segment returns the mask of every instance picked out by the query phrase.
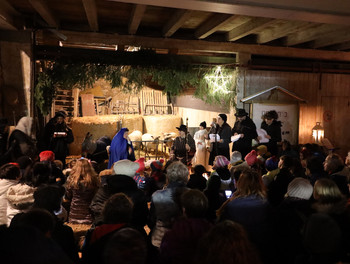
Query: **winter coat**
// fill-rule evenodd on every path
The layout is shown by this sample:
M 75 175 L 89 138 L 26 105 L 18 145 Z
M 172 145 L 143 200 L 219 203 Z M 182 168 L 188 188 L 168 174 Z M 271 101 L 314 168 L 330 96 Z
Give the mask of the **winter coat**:
M 7 192 L 10 187 L 15 185 L 18 184 L 18 180 L 0 179 L 0 225 L 7 224 L 7 209 L 8 205 Z
M 125 175 L 111 175 L 106 178 L 107 183 L 101 186 L 98 190 L 91 203 L 90 208 L 92 210 L 94 217 L 94 223 L 98 224 L 102 222 L 102 212 L 104 205 L 105 201 L 111 196 L 116 193 L 123 193 L 127 195 L 133 201 L 134 205 L 132 219 L 131 223 L 137 227 L 142 227 L 142 228 L 146 225 L 148 216 L 148 209 L 146 196 L 142 190 L 138 189 L 137 185 L 133 178 Z
M 209 165 L 213 165 L 214 160 L 217 155 L 221 155 L 225 156 L 228 160 L 230 160 L 230 156 L 229 145 L 231 142 L 231 127 L 226 123 L 224 123 L 221 127 L 217 124 L 216 127 L 214 134 L 218 134 L 223 141 L 222 143 L 216 142 L 212 142 L 210 148 L 210 150 Z
M 36 188 L 30 186 L 25 184 L 17 184 L 15 185 L 10 187 L 7 192 L 8 205 L 7 206 L 7 223 L 9 226 L 12 219 L 16 214 L 21 212 L 25 212 L 31 208 L 34 202 L 34 196 L 33 196 L 36 189 Z
M 70 204 L 70 208 L 68 222 L 76 224 L 92 224 L 93 220 L 92 214 L 90 208 L 89 208 L 92 200 L 98 188 L 90 188 L 88 189 L 80 185 L 78 189 L 72 188 L 66 188 L 66 198 L 71 201 Z
M 276 155 L 278 154 L 278 150 L 277 143 L 282 141 L 281 131 L 281 127 L 282 125 L 280 121 L 274 120 L 271 125 L 268 125 L 264 120 L 261 125 L 261 129 L 264 129 L 271 138 L 270 138 L 268 143 L 264 144 L 265 145 L 267 146 L 268 150 L 272 155 Z
M 234 133 L 240 134 L 244 134 L 244 137 L 240 139 L 233 143 L 232 151 L 239 151 L 242 155 L 243 159 L 252 149 L 252 140 L 257 138 L 258 136 L 256 130 L 256 126 L 252 120 L 247 116 L 246 115 L 246 119 L 241 121 L 236 121 L 232 130 L 232 135 L 236 134 Z

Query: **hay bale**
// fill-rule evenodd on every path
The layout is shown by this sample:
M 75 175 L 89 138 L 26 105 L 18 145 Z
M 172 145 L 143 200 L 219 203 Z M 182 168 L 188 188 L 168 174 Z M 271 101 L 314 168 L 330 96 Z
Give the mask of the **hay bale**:
M 69 146 L 70 150 L 70 155 L 81 155 L 81 145 L 84 140 L 86 133 L 89 132 L 93 135 L 92 139 L 96 140 L 103 136 L 107 136 L 112 139 L 116 133 L 117 126 L 117 122 L 121 120 L 122 122 L 122 127 L 127 127 L 130 131 L 137 130 L 142 131 L 143 123 L 142 116 L 138 115 L 105 115 L 101 116 L 95 116 L 77 117 L 72 119 L 71 126 L 74 137 L 74 142 Z
M 143 116 L 145 126 L 144 127 L 145 129 L 144 133 L 148 133 L 153 135 L 155 137 L 159 136 L 163 137 L 163 133 L 167 133 L 174 132 L 178 135 L 178 130 L 175 128 L 180 126 L 181 124 L 181 117 L 173 115 L 153 115 L 151 116 Z

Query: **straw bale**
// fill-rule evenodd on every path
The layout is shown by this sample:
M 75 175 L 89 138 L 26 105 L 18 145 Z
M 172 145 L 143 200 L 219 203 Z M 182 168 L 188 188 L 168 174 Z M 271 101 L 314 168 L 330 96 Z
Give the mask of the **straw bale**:
M 155 137 L 159 136 L 163 137 L 163 133 L 167 133 L 174 132 L 178 135 L 178 130 L 175 128 L 180 126 L 181 124 L 181 117 L 173 115 L 151 115 L 149 116 L 143 116 L 145 126 L 144 127 L 145 129 L 144 133 L 148 133 L 151 134 Z

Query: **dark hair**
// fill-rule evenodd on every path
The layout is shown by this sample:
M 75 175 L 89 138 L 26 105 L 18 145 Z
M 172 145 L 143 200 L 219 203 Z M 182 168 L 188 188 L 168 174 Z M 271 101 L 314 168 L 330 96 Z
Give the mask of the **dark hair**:
M 181 202 L 182 206 L 185 210 L 187 217 L 192 218 L 201 218 L 205 216 L 207 212 L 208 208 L 208 200 L 205 195 L 201 191 L 194 189 L 193 190 L 189 190 L 184 192 L 181 196 Z
M 15 215 L 11 222 L 10 227 L 21 226 L 29 226 L 34 227 L 39 230 L 45 235 L 49 232 L 51 232 L 54 230 L 54 226 L 55 222 L 53 215 L 51 213 L 44 209 L 36 208 L 34 208 L 25 213 L 22 213 Z
M 283 168 L 291 169 L 294 165 L 294 159 L 292 157 L 285 155 L 284 155 L 280 157 L 280 160 L 284 161 L 283 162 Z
M 204 166 L 200 164 L 196 165 L 195 165 L 194 169 L 194 173 L 197 175 L 202 175 L 202 174 L 207 172 Z
M 252 263 L 257 264 L 261 263 L 258 255 L 248 238 L 248 236 L 242 225 L 229 220 L 227 220 L 215 225 L 201 240 L 198 246 L 196 257 L 197 263 L 206 264 L 210 264 L 214 263 L 219 264 L 250 264 Z
M 19 166 L 17 166 L 13 164 L 8 163 L 0 167 L 0 179 L 16 180 L 17 179 L 20 177 L 21 173 Z
M 130 228 L 122 228 L 114 234 L 107 244 L 104 251 L 103 255 L 104 259 L 104 263 L 108 264 L 112 264 L 116 263 L 121 264 L 132 264 L 136 263 L 141 264 L 146 262 L 147 252 L 147 245 L 145 239 L 140 232 L 134 229 Z
M 103 218 L 103 222 L 106 224 L 129 223 L 131 221 L 132 217 L 133 207 L 133 203 L 129 197 L 128 197 L 123 193 L 119 193 L 112 195 L 106 202 L 102 212 Z
M 323 162 L 321 158 L 316 156 L 311 156 L 307 161 L 307 169 L 309 169 L 310 173 L 322 173 L 323 171 Z
M 278 114 L 275 110 L 271 110 L 271 111 L 266 112 L 263 117 L 264 119 L 268 119 L 269 120 L 273 119 L 277 120 L 278 118 Z
M 64 187 L 56 185 L 40 185 L 34 193 L 34 203 L 33 207 L 36 208 L 40 208 L 48 210 L 50 213 L 54 213 L 54 211 L 58 211 L 59 210 L 61 206 L 62 199 L 63 195 L 64 197 L 65 191 Z

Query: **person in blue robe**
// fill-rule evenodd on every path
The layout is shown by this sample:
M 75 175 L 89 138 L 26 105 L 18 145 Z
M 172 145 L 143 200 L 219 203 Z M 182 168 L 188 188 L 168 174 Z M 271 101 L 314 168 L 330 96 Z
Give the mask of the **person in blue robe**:
M 110 155 L 109 157 L 108 170 L 112 167 L 114 163 L 120 160 L 127 159 L 132 160 L 130 161 L 135 161 L 134 149 L 132 143 L 129 139 L 128 136 L 128 131 L 130 131 L 126 128 L 122 128 L 114 137 L 111 143 L 109 151 Z

